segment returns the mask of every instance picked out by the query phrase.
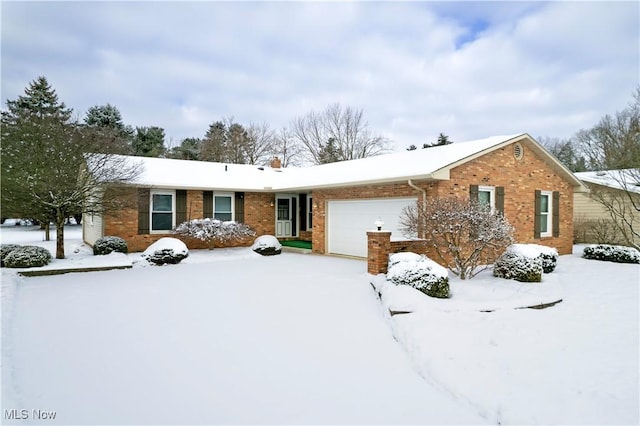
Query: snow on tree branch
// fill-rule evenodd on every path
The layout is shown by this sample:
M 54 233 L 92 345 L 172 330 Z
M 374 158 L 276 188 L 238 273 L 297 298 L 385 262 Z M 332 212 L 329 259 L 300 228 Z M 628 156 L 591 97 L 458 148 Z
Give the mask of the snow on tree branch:
M 431 198 L 424 203 L 420 202 L 404 208 L 400 218 L 400 228 L 406 236 L 414 237 L 421 236 L 436 253 L 443 265 L 462 279 L 472 278 L 480 272 L 508 246 L 514 242 L 513 236 L 514 228 L 501 213 L 492 213 L 488 205 L 472 202 L 455 197 Z

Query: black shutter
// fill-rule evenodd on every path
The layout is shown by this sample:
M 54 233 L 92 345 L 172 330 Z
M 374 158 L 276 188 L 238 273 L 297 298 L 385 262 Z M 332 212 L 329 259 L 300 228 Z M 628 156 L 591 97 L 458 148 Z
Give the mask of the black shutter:
M 477 185 L 470 185 L 469 190 L 470 198 L 470 202 L 475 203 L 477 203 L 479 200 L 479 186 Z
M 535 190 L 534 213 L 534 238 L 539 239 L 541 232 L 540 228 L 542 218 L 541 211 L 541 190 Z
M 495 206 L 497 212 L 503 215 L 504 215 L 504 196 L 505 194 L 504 187 L 496 187 L 496 192 L 495 190 L 496 195 Z
M 559 213 L 560 211 L 560 195 L 559 191 L 553 191 L 552 220 L 552 227 L 553 237 L 559 237 L 560 233 Z
M 182 223 L 187 221 L 187 190 L 176 190 L 176 226 Z
M 296 237 L 297 235 L 297 219 L 298 215 L 297 202 L 297 197 L 291 197 L 291 203 L 292 212 L 293 212 L 291 217 L 292 231 L 292 236 Z
M 245 193 L 243 192 L 235 192 L 235 217 L 233 220 L 240 223 L 244 223 L 244 199 Z
M 301 194 L 299 195 L 300 205 L 300 229 L 303 230 L 307 230 L 307 194 Z
M 203 218 L 213 218 L 213 191 L 203 191 Z
M 149 234 L 150 228 L 150 189 L 146 188 L 138 188 L 138 234 Z

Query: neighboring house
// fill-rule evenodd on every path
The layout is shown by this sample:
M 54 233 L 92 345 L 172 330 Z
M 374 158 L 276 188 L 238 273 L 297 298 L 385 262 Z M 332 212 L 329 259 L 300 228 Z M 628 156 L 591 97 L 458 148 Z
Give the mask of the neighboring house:
M 613 170 L 590 172 L 580 172 L 574 174 L 590 189 L 589 193 L 574 193 L 574 218 L 576 242 L 587 243 L 603 243 L 631 245 L 640 243 L 640 212 L 636 209 L 640 208 L 640 170 Z M 636 208 L 632 202 L 630 196 L 635 198 Z M 612 210 L 615 210 L 616 214 L 612 215 Z M 623 215 L 625 223 L 620 219 Z
M 167 159 L 129 157 L 142 163 L 143 172 L 130 187 L 128 196 L 135 207 L 99 217 L 86 217 L 83 222 L 84 240 L 91 245 L 102 235 L 115 235 L 126 239 L 131 251 L 140 251 L 162 236 L 169 236 L 176 225 L 186 220 L 207 217 L 243 222 L 255 228 L 258 235 L 269 234 L 282 239 L 300 239 L 311 241 L 314 253 L 367 257 L 367 230 L 374 229 L 374 222 L 379 218 L 384 222 L 383 229 L 393 231 L 392 240 L 404 239 L 398 229 L 399 216 L 404 207 L 426 197 L 469 196 L 488 202 L 514 225 L 518 242 L 537 243 L 555 247 L 563 254 L 571 253 L 573 242 L 573 193 L 587 190 L 579 180 L 552 155 L 527 134 L 503 136 L 303 168 L 279 168 L 278 164 L 267 167 Z M 186 241 L 191 248 L 205 247 L 194 241 Z

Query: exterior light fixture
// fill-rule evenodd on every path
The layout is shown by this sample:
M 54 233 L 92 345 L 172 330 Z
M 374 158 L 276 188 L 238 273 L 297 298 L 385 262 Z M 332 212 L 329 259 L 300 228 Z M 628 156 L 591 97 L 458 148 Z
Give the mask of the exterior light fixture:
M 377 228 L 378 231 L 381 231 L 382 227 L 384 224 L 384 222 L 379 217 L 374 223 L 374 224 Z

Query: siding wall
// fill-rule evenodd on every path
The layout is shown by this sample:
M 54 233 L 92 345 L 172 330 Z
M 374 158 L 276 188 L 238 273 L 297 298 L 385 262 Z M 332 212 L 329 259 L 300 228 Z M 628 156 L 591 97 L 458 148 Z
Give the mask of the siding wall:
M 93 246 L 98 239 L 103 236 L 103 219 L 101 215 L 84 214 L 82 218 L 83 240 L 86 243 Z

